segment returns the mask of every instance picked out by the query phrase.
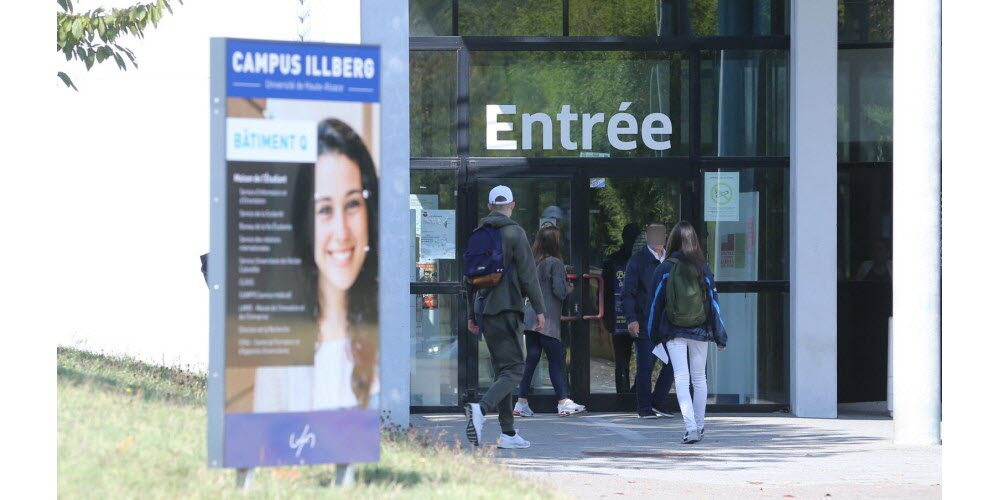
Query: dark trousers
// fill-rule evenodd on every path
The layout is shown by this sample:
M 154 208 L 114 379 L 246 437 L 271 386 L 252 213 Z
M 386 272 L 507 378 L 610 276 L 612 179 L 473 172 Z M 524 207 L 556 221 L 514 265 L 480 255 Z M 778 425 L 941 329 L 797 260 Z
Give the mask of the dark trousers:
M 621 394 L 627 393 L 631 391 L 630 380 L 630 363 L 632 355 L 633 345 L 633 340 L 631 336 L 627 334 L 616 334 L 612 335 L 612 344 L 614 352 L 615 364 L 615 379 L 616 393 Z
M 502 432 L 514 432 L 513 422 L 513 407 L 512 394 L 522 377 L 524 369 L 524 358 L 519 339 L 522 326 L 522 317 L 520 313 L 512 312 L 505 312 L 495 315 L 484 315 L 481 324 L 484 339 L 491 357 L 494 374 L 494 381 L 480 401 L 483 412 L 497 412 L 500 426 Z
M 561 340 L 532 331 L 524 331 L 526 356 L 523 376 L 520 383 L 518 394 L 520 398 L 528 398 L 534 373 L 541 358 L 542 351 L 544 350 L 548 363 L 549 375 L 556 395 L 559 401 L 568 397 L 566 386 L 564 370 L 564 359 Z
M 673 366 L 663 365 L 661 361 L 651 353 L 654 345 L 650 338 L 641 336 L 634 339 L 635 343 L 637 365 L 636 384 L 637 406 L 639 411 L 652 409 L 653 403 L 662 408 L 668 399 L 670 387 L 674 384 Z M 654 388 L 651 388 L 652 383 L 651 379 L 655 361 L 661 363 L 661 369 Z

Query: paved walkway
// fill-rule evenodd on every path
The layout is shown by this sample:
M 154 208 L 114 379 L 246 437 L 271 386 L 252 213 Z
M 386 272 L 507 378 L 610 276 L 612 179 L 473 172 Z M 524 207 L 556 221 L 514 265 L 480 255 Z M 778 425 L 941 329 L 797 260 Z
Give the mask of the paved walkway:
M 806 498 L 941 498 L 941 447 L 901 447 L 891 444 L 892 421 L 886 418 L 855 415 L 834 420 L 794 418 L 784 414 L 720 414 L 707 416 L 705 441 L 694 445 L 682 445 L 683 423 L 680 417 L 642 420 L 631 414 L 584 414 L 562 418 L 550 414 L 516 420 L 516 425 L 533 446 L 524 450 L 500 450 L 490 447 L 501 462 L 526 475 L 544 480 L 569 496 L 588 498 L 644 497 L 649 498 L 745 498 L 749 497 Z M 413 425 L 450 441 L 461 441 L 466 447 L 463 415 L 413 415 Z M 500 432 L 494 415 L 489 417 L 484 432 L 484 442 L 495 443 Z

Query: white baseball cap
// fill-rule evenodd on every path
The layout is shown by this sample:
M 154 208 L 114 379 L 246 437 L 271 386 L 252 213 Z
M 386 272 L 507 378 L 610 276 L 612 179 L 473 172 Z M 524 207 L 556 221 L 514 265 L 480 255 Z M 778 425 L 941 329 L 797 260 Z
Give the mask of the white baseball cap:
M 489 194 L 489 204 L 496 205 L 504 205 L 514 201 L 513 195 L 511 189 L 508 187 L 503 185 L 499 185 L 493 188 L 492 188 Z

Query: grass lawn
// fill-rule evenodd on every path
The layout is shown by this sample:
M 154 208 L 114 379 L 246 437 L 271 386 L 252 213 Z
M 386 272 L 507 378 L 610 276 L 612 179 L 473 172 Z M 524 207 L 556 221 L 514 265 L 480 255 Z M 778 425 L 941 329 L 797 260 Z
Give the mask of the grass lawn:
M 552 498 L 543 485 L 531 483 L 496 463 L 485 452 L 471 453 L 414 432 L 383 432 L 381 463 L 359 466 L 356 485 L 350 488 L 329 487 L 334 474 L 334 466 L 263 468 L 257 471 L 251 490 L 246 493 L 235 488 L 235 472 L 230 469 L 209 469 L 206 464 L 206 434 L 205 383 L 204 375 L 145 364 L 126 358 L 105 356 L 67 348 L 58 348 L 58 494 L 65 498 L 169 498 L 210 497 L 311 498 L 320 496 L 354 498 Z

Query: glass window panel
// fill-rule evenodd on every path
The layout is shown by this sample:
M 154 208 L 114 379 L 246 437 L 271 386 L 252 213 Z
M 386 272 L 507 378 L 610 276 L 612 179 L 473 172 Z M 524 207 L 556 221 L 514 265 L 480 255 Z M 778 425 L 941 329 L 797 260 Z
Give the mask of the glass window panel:
M 489 213 L 486 203 L 489 191 L 495 186 L 502 183 L 511 189 L 515 199 L 515 209 L 511 218 L 525 230 L 529 242 L 533 242 L 542 224 L 551 223 L 559 227 L 562 239 L 561 244 L 562 259 L 568 266 L 572 261 L 573 249 L 569 243 L 571 239 L 571 227 L 570 223 L 571 209 L 570 180 L 563 178 L 548 179 L 544 178 L 506 178 L 502 179 L 481 179 L 477 182 L 478 200 L 482 201 L 478 207 L 478 218 L 485 217 Z
M 784 168 L 739 169 L 738 220 L 722 221 L 706 220 L 702 237 L 711 268 L 718 281 L 788 280 L 789 273 L 789 170 Z M 708 172 L 733 172 L 735 169 L 721 169 Z
M 789 156 L 789 113 L 788 50 L 722 50 L 703 53 L 701 67 L 701 110 L 702 118 L 701 143 L 702 154 L 708 156 Z
M 892 309 L 892 168 L 870 168 L 841 168 L 838 177 L 838 292 L 837 311 L 838 347 L 838 402 L 885 401 L 886 388 L 888 353 L 888 324 Z
M 699 36 L 716 36 L 782 35 L 787 33 L 787 0 L 690 0 L 688 7 L 692 34 Z
M 411 335 L 410 404 L 420 406 L 456 406 L 458 402 L 458 382 L 457 371 L 458 349 L 457 324 L 453 313 L 459 299 L 457 295 L 441 294 L 417 294 L 411 296 L 410 315 Z
M 410 51 L 410 133 L 411 157 L 457 156 L 455 125 L 456 109 L 456 84 L 457 78 L 456 53 L 452 51 Z
M 596 0 L 571 0 L 569 4 L 569 36 L 658 36 L 660 0 L 630 0 L 618 1 Z
M 410 36 L 446 36 L 452 34 L 452 0 L 409 0 L 409 12 Z
M 787 404 L 789 391 L 788 376 L 789 370 L 788 343 L 789 335 L 789 305 L 788 292 L 763 292 L 759 293 L 720 293 L 720 307 L 727 329 L 728 341 L 726 350 L 719 354 L 714 344 L 710 344 L 706 371 L 708 382 L 708 403 L 713 404 Z
M 621 157 L 679 156 L 688 154 L 689 91 L 688 62 L 681 52 L 633 52 L 547 51 L 543 52 L 478 52 L 472 54 L 470 99 L 471 151 L 473 156 L 533 156 L 556 157 L 602 156 Z M 635 140 L 635 149 L 625 150 L 612 147 L 608 134 L 608 125 L 624 103 L 630 103 L 625 109 L 636 121 L 640 128 L 645 117 L 652 113 L 665 113 L 672 124 L 672 133 L 668 135 L 653 134 L 653 141 L 671 140 L 670 149 L 656 150 L 649 148 L 641 133 L 621 134 L 618 138 L 625 141 Z M 516 114 L 501 115 L 497 121 L 511 123 L 514 130 L 497 132 L 497 140 L 516 140 L 517 150 L 486 149 L 486 105 L 516 105 Z M 531 149 L 524 141 L 523 115 L 538 113 L 548 116 L 552 127 L 537 123 L 531 126 Z M 569 111 L 578 115 L 564 130 L 557 117 L 564 106 L 570 106 Z M 603 112 L 603 120 L 586 133 L 582 124 L 585 114 L 596 115 Z M 551 149 L 544 149 L 543 132 L 550 131 Z M 583 148 L 587 140 L 592 141 L 590 149 Z
M 838 11 L 838 33 L 840 42 L 893 42 L 893 0 L 839 0 Z
M 563 35 L 562 22 L 562 0 L 459 0 L 459 35 L 517 36 L 559 36 Z
M 892 118 L 893 112 L 892 48 L 873 49 L 846 49 L 838 51 L 838 161 L 884 162 L 892 160 Z
M 415 263 L 411 270 L 410 282 L 457 282 L 461 278 L 456 257 L 455 233 L 456 195 L 456 174 L 454 170 L 425 170 L 411 169 L 410 174 L 411 262 Z
M 843 281 L 891 281 L 892 228 L 892 213 L 893 193 L 891 168 L 852 168 L 840 170 L 838 176 L 838 280 Z

